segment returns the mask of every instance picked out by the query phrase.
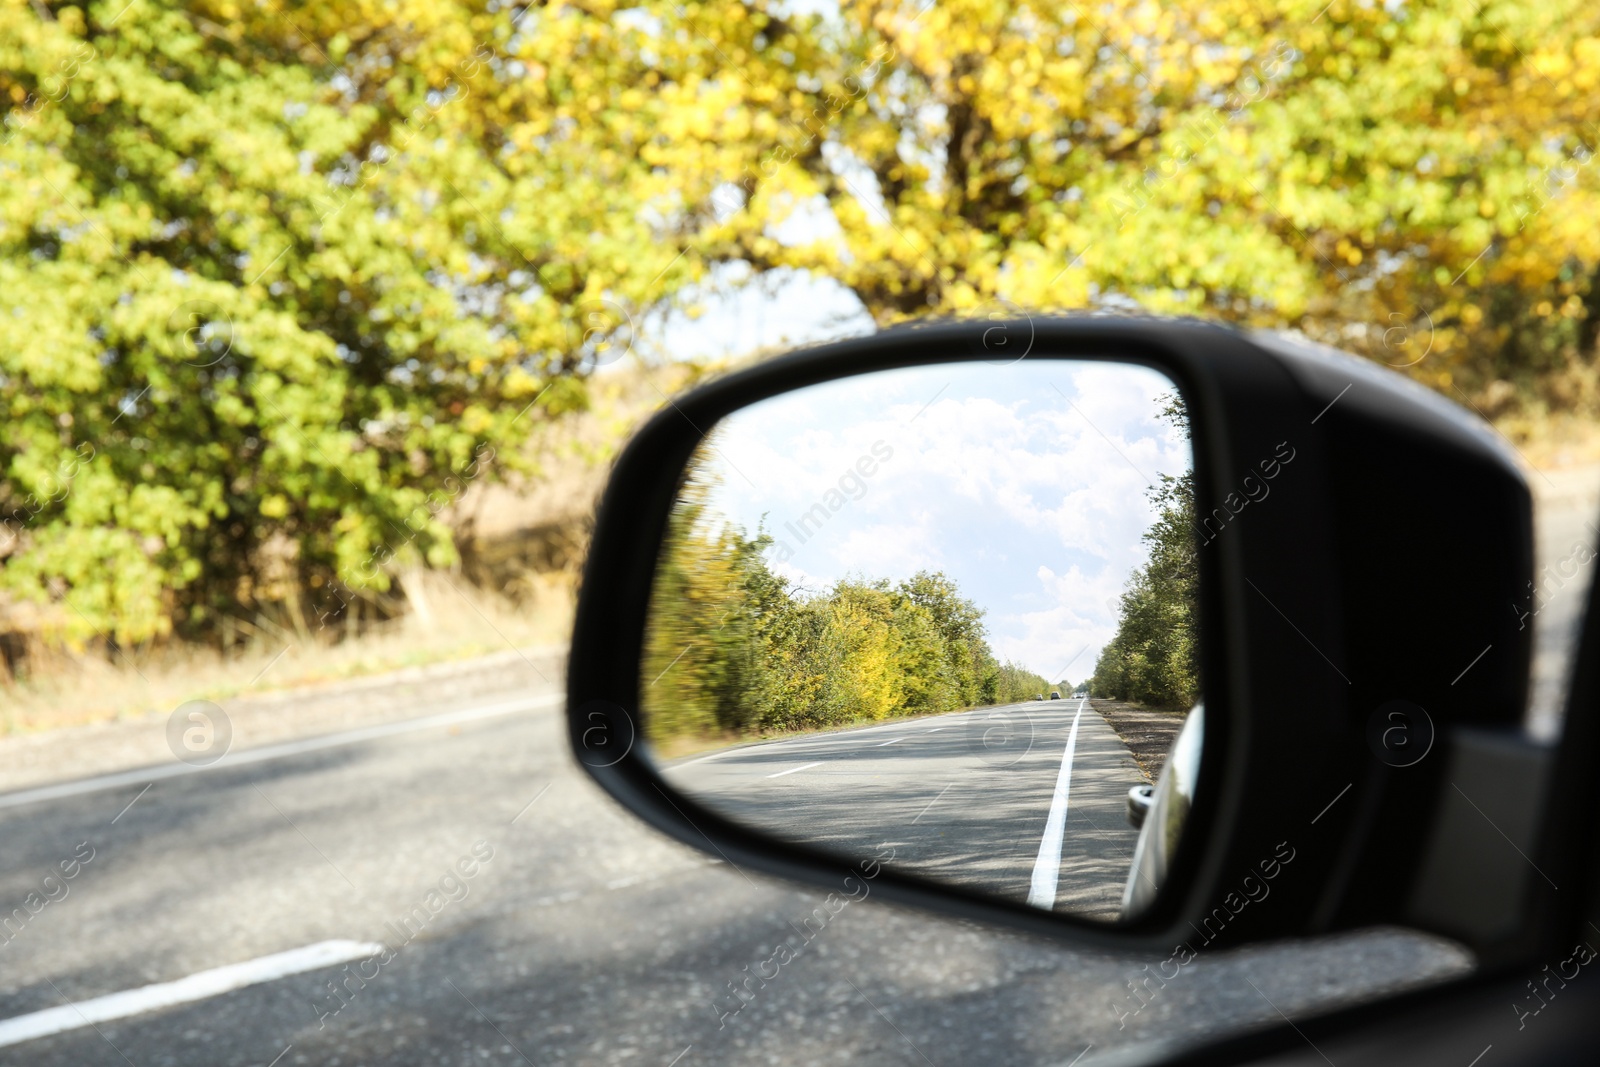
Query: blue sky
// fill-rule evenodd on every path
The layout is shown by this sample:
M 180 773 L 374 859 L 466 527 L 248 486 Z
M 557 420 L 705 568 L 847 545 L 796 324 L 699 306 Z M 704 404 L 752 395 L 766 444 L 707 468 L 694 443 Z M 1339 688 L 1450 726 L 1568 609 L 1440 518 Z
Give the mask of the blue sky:
M 861 375 L 787 394 L 736 413 L 717 426 L 708 463 L 721 479 L 712 499 L 717 509 L 752 533 L 761 522 L 780 541 L 767 556 L 775 570 L 820 592 L 844 575 L 901 580 L 921 569 L 943 570 L 984 610 L 995 653 L 1051 678 L 1084 679 L 1115 627 L 1116 599 L 1131 572 L 1146 559 L 1141 537 L 1155 517 L 1145 490 L 1160 473 L 1179 474 L 1190 464 L 1189 445 L 1156 414 L 1173 385 L 1157 372 L 1133 365 L 1030 358 L 1007 366 L 973 362 Z

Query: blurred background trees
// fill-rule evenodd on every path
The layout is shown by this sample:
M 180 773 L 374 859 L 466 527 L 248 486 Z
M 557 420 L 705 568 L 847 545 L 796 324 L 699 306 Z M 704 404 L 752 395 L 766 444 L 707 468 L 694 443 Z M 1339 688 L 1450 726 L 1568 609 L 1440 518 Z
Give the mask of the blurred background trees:
M 1193 313 L 1248 325 L 1293 328 L 1391 364 L 1525 436 L 1553 416 L 1597 413 L 1600 248 L 1593 160 L 1600 113 L 1600 8 L 1576 2 L 1304 0 L 1027 5 L 996 0 L 849 3 L 808 15 L 774 2 L 542 5 L 463 0 L 262 2 L 0 0 L 0 323 L 0 597 L 43 605 L 58 636 L 133 644 L 173 635 L 212 641 L 231 615 L 269 614 L 305 633 L 358 604 L 395 612 L 393 583 L 407 566 L 453 567 L 461 541 L 451 508 L 469 488 L 529 465 L 523 445 L 536 426 L 585 406 L 585 381 L 673 311 L 698 312 L 709 280 L 736 266 L 755 284 L 792 271 L 830 280 L 879 325 L 928 314 L 1023 314 L 1093 307 Z M 975 683 L 957 632 L 940 631 L 950 676 L 914 698 L 938 701 Z M 867 586 L 840 602 L 874 620 L 885 610 Z M 915 607 L 926 590 L 893 593 Z

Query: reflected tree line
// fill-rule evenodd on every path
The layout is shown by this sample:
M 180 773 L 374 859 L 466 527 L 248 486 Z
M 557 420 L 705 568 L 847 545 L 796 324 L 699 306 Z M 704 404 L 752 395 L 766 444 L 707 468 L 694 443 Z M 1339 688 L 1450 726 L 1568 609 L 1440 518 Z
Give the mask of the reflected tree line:
M 1159 516 L 1142 537 L 1149 553 L 1147 562 L 1131 575 L 1120 599 L 1118 626 L 1113 639 L 1103 648 L 1090 684 L 1092 695 L 1162 708 L 1186 711 L 1200 700 L 1198 578 L 1194 474 L 1192 468 L 1180 476 L 1160 475 L 1158 482 L 1147 490 Z M 1189 438 L 1188 420 L 1181 397 L 1164 397 L 1161 416 Z
M 942 573 L 925 571 L 897 584 L 885 579 L 847 578 L 820 592 L 808 590 L 771 571 L 764 556 L 773 539 L 760 529 L 752 538 L 709 506 L 710 477 L 698 463 L 692 469 L 670 518 L 653 591 L 641 684 L 647 735 L 656 742 L 726 739 L 820 728 L 1031 699 L 1051 687 L 1041 676 L 996 659 L 986 639 L 983 610 L 961 595 L 956 583 Z

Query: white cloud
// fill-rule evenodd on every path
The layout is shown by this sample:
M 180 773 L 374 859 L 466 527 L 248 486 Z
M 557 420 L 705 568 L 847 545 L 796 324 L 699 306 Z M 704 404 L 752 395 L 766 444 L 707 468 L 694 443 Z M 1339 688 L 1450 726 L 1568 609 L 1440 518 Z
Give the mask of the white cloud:
M 921 569 L 943 569 L 984 609 L 996 653 L 1040 672 L 1056 670 L 1082 649 L 1069 674 L 1084 677 L 1115 628 L 1116 597 L 1146 554 L 1140 538 L 1155 517 L 1146 490 L 1159 474 L 1178 474 L 1189 465 L 1188 445 L 1158 415 L 1158 397 L 1175 390 L 1163 377 L 1140 366 L 1029 359 L 1003 368 L 981 363 L 921 367 L 849 378 L 774 398 L 725 419 L 716 435 L 722 483 L 713 500 L 733 519 L 752 531 L 765 513 L 767 529 L 794 551 L 783 571 L 819 589 L 848 574 L 903 579 Z

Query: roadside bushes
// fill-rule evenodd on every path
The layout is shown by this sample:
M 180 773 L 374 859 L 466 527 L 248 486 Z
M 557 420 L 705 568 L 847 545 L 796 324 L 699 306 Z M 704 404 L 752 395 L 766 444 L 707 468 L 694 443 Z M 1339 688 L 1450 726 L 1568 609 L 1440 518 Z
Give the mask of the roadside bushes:
M 1013 664 L 998 664 L 986 640 L 982 610 L 961 595 L 955 583 L 942 573 L 921 572 L 901 583 L 847 577 L 821 593 L 805 590 L 771 571 L 762 555 L 773 540 L 761 530 L 752 538 L 707 507 L 708 484 L 690 479 L 670 520 L 652 598 L 643 674 L 645 731 L 653 741 L 748 735 L 832 726 L 1026 699 L 1048 686 L 1041 677 Z
M 1041 676 L 1007 661 L 999 666 L 996 678 L 995 704 L 1007 704 L 1033 700 L 1035 696 L 1046 695 L 1053 689 L 1061 689 L 1064 696 L 1067 688 L 1065 680 L 1054 686 Z

